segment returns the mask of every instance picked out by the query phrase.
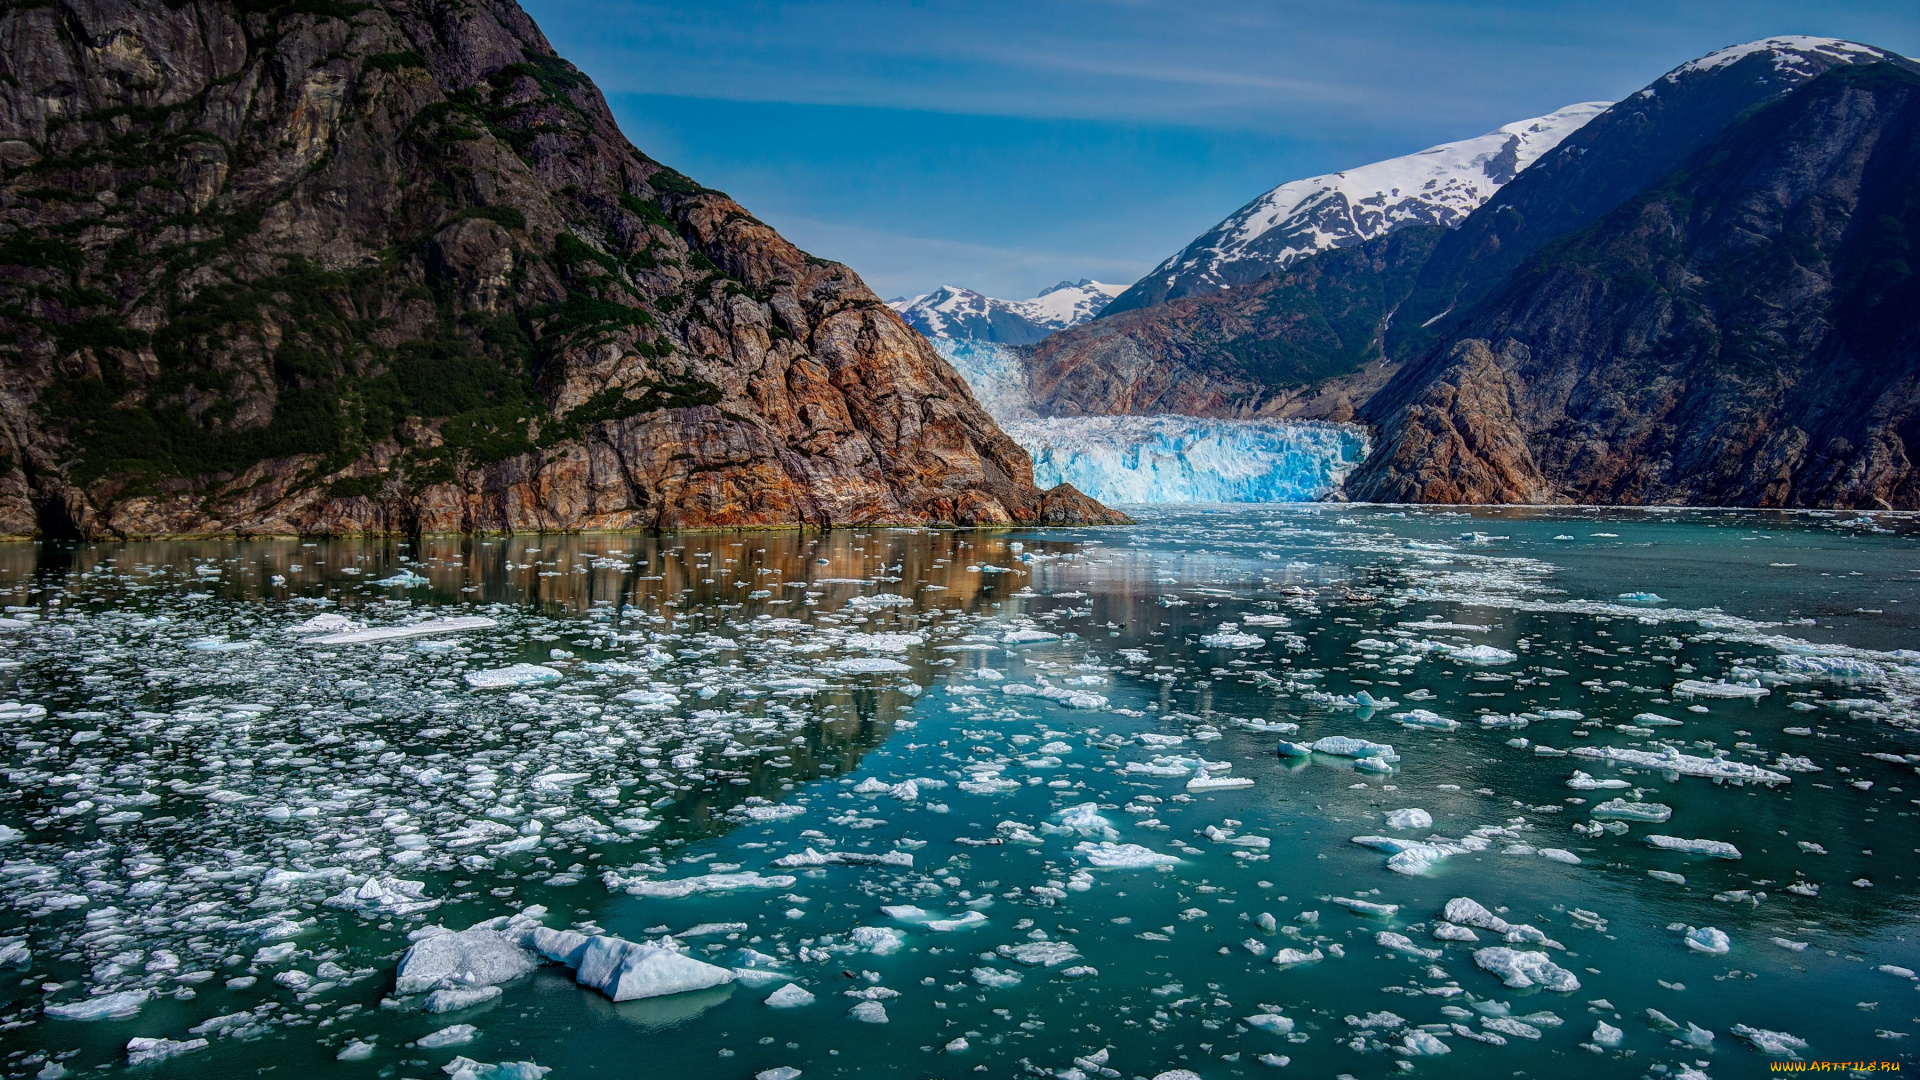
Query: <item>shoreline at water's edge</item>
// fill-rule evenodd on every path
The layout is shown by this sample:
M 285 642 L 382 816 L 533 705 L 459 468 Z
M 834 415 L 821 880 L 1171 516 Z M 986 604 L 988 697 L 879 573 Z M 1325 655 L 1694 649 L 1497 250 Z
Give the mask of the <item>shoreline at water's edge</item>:
M 50 538 L 36 535 L 0 534 L 0 543 L 62 543 L 75 544 L 212 540 L 272 540 L 295 541 L 327 539 L 497 538 L 521 536 L 568 536 L 601 535 L 647 536 L 741 534 L 829 533 L 854 529 L 913 529 L 931 531 L 987 531 L 1105 529 L 1139 524 L 1130 517 L 1123 521 L 1072 523 L 994 523 L 973 525 L 952 523 L 876 522 L 823 526 L 808 524 L 783 524 L 665 528 L 621 528 L 433 531 L 271 532 L 210 531 L 189 533 L 115 534 L 102 536 Z

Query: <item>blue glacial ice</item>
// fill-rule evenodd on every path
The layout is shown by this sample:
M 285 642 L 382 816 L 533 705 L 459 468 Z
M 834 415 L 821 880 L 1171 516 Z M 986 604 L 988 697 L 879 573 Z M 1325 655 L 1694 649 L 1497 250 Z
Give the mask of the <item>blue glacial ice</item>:
M 981 403 L 1034 459 L 1036 483 L 1045 488 L 1064 482 L 1103 502 L 1127 504 L 1193 502 L 1312 502 L 1337 492 L 1346 475 L 1360 463 L 1368 448 L 1363 428 L 1318 422 L 1213 419 L 1171 415 L 1151 416 L 1038 417 L 1027 395 L 1025 370 L 1018 355 L 1004 346 L 986 342 L 939 340 L 935 346 L 968 381 Z

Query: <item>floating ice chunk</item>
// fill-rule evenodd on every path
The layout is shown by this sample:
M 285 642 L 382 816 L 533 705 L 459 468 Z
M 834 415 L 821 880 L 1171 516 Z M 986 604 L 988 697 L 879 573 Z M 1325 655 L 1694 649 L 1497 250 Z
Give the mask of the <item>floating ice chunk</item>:
M 1002 644 L 1011 645 L 1020 645 L 1060 640 L 1060 634 L 1030 628 L 1015 628 L 1005 632 L 1001 638 Z
M 989 919 L 979 911 L 968 911 L 954 918 L 929 920 L 924 925 L 927 930 L 938 932 L 950 932 L 972 928 L 985 924 Z
M 1141 845 L 1084 841 L 1074 847 L 1073 851 L 1094 868 L 1103 869 L 1130 869 L 1177 864 L 1178 857 L 1156 852 Z
M 1452 1049 L 1434 1035 L 1426 1031 L 1417 1029 L 1408 1032 L 1403 1036 L 1402 1048 L 1406 1054 L 1413 1056 L 1431 1056 L 1449 1053 Z
M 334 633 L 308 639 L 311 645 L 334 645 L 372 643 L 496 627 L 498 622 L 490 618 L 473 616 L 432 619 L 417 623 L 400 626 L 361 629 Z
M 506 1062 L 494 1064 L 478 1062 L 460 1055 L 441 1069 L 453 1080 L 539 1080 L 552 1071 L 551 1068 L 540 1066 L 531 1062 Z
M 404 568 L 397 573 L 385 579 L 377 580 L 372 584 L 386 586 L 415 587 L 429 585 L 431 580 Z
M 1398 913 L 1399 906 L 1336 896 L 1327 898 L 1330 902 L 1346 908 L 1355 914 L 1376 917 L 1391 917 Z
M 642 877 L 627 877 L 615 871 L 607 871 L 602 877 L 610 890 L 622 891 L 635 896 L 663 898 L 682 898 L 690 895 L 748 889 L 790 888 L 797 880 L 791 875 L 762 875 L 757 872 L 717 873 L 673 880 L 652 880 Z
M 1596 818 L 1625 820 L 1655 823 L 1663 823 L 1672 817 L 1672 808 L 1664 804 L 1649 802 L 1634 802 L 1619 797 L 1605 801 L 1592 809 L 1592 816 Z
M 513 688 L 558 681 L 563 677 L 563 673 L 556 669 L 542 665 L 520 663 L 497 669 L 469 672 L 463 676 L 464 682 L 476 689 L 494 689 Z
M 427 1012 L 437 1014 L 470 1008 L 501 996 L 503 992 L 499 986 L 481 986 L 472 988 L 446 988 L 433 991 L 425 998 L 424 1007 Z
M 1283 757 L 1303 758 L 1310 756 L 1313 752 L 1313 747 L 1308 744 L 1283 740 L 1279 740 L 1277 753 Z
M 827 665 L 829 670 L 842 674 L 882 674 L 905 673 L 913 670 L 911 666 L 900 661 L 886 657 L 867 656 L 837 660 Z
M 1199 775 L 1187 781 L 1186 790 L 1195 792 L 1244 788 L 1254 786 L 1256 782 L 1250 778 L 1222 777 Z
M 1510 663 L 1517 659 L 1517 655 L 1512 652 L 1487 645 L 1474 645 L 1463 647 L 1451 647 L 1446 650 L 1448 658 L 1457 662 L 1479 665 L 1498 665 Z
M 1752 1027 L 1744 1024 L 1736 1024 L 1731 1029 L 1732 1033 L 1747 1041 L 1762 1053 L 1772 1056 L 1791 1056 L 1808 1048 L 1807 1041 L 1787 1033 Z
M 1410 711 L 1391 714 L 1391 719 L 1410 727 L 1449 731 L 1455 730 L 1460 726 L 1458 722 L 1425 709 L 1415 709 Z
M 801 1007 L 812 1004 L 816 1000 L 815 995 L 796 984 L 790 982 L 768 996 L 764 1001 L 767 1006 L 781 1009 Z
M 1577 855 L 1567 849 L 1559 848 L 1541 848 L 1536 851 L 1538 855 L 1549 860 L 1569 865 L 1578 865 L 1582 862 Z
M 1687 880 L 1683 875 L 1666 871 L 1656 870 L 1648 870 L 1648 876 L 1658 880 L 1672 884 L 1685 885 Z
M 1727 842 L 1699 839 L 1689 839 L 1652 833 L 1645 838 L 1645 842 L 1656 849 L 1708 856 L 1731 860 L 1743 858 L 1737 846 Z
M 355 910 L 369 917 L 389 915 L 407 915 L 435 908 L 441 903 L 439 899 L 423 897 L 426 883 L 383 876 L 372 876 L 356 887 L 350 886 L 338 895 L 326 898 L 325 906 Z
M 1415 944 L 1406 935 L 1384 930 L 1376 933 L 1376 943 L 1386 949 L 1430 960 L 1437 959 L 1443 955 L 1443 951 L 1422 948 Z
M 868 1000 L 857 1003 L 849 1011 L 849 1016 L 859 1022 L 874 1024 L 884 1024 L 889 1022 L 889 1018 L 884 1007 L 881 1002 Z
M 1773 783 L 1792 782 L 1786 774 L 1723 758 L 1708 758 L 1686 754 L 1668 745 L 1659 752 L 1644 751 L 1611 747 L 1576 747 L 1569 751 L 1574 756 L 1612 761 L 1683 775 Z
M 494 929 L 477 926 L 458 932 L 438 932 L 415 941 L 402 957 L 396 977 L 395 994 L 404 995 L 438 988 L 457 989 L 498 985 L 528 974 L 538 966 L 538 961 L 516 942 Z
M 1757 700 L 1770 694 L 1771 690 L 1758 685 L 1757 680 L 1747 683 L 1685 679 L 1674 685 L 1671 692 L 1677 697 L 1701 697 L 1723 699 L 1748 699 Z
M 1607 1048 L 1617 1048 L 1622 1044 L 1624 1037 L 1624 1031 L 1601 1020 L 1596 1022 L 1596 1026 L 1591 1036 L 1591 1041 L 1596 1045 Z
M 1099 804 L 1095 802 L 1087 802 L 1063 809 L 1057 816 L 1063 828 L 1085 837 L 1096 837 L 1106 840 L 1118 840 L 1118 835 L 1110 820 L 1101 814 Z
M 1050 700 L 1069 708 L 1090 710 L 1104 708 L 1109 700 L 1103 695 L 1051 685 L 1034 685 L 1009 682 L 1001 687 L 1002 693 L 1012 697 L 1038 697 Z
M 881 956 L 889 955 L 900 950 L 906 943 L 906 936 L 895 928 L 862 926 L 856 928 L 851 932 L 850 939 L 853 945 Z
M 1617 779 L 1597 779 L 1582 771 L 1575 771 L 1572 777 L 1565 782 L 1567 787 L 1576 790 L 1615 790 L 1628 788 L 1632 785 L 1628 781 Z
M 1540 1029 L 1521 1020 L 1503 1016 L 1483 1016 L 1480 1021 L 1483 1028 L 1507 1036 L 1533 1040 L 1538 1040 L 1541 1036 Z
M 1631 603 L 1655 604 L 1667 602 L 1657 594 L 1650 592 L 1639 591 L 1618 594 L 1617 599 L 1624 602 Z
M 872 595 L 862 595 L 851 597 L 844 606 L 857 610 L 874 610 L 899 606 L 911 606 L 915 602 L 910 598 L 896 594 L 883 593 Z
M 208 1039 L 196 1038 L 188 1040 L 174 1040 L 163 1038 L 135 1037 L 126 1044 L 125 1052 L 129 1066 L 136 1066 L 165 1060 L 205 1048 L 209 1045 Z
M 288 629 L 287 633 L 299 635 L 339 633 L 363 629 L 364 623 L 337 613 L 322 613 Z
M 1712 955 L 1724 955 L 1730 951 L 1730 939 L 1727 934 L 1713 927 L 1703 927 L 1689 930 L 1685 939 L 1688 949 Z
M 1494 933 L 1504 935 L 1513 930 L 1513 925 L 1497 916 L 1475 900 L 1465 897 L 1451 899 L 1445 906 L 1443 916 L 1447 922 L 1488 930 Z
M 1018 985 L 1022 980 L 1020 973 L 981 966 L 970 969 L 970 975 L 979 985 L 992 989 L 1005 989 Z
M 999 955 L 1027 966 L 1042 966 L 1050 968 L 1080 958 L 1078 950 L 1070 943 L 1059 941 L 1033 941 L 1014 945 L 1001 945 L 995 950 Z
M 377 1045 L 374 1041 L 357 1039 L 350 1042 L 336 1054 L 336 1060 L 345 1061 L 363 1061 L 371 1058 L 377 1049 Z
M 593 939 L 582 954 L 575 981 L 601 992 L 616 1001 L 623 1001 L 664 996 L 713 987 L 734 981 L 736 975 L 730 969 L 707 963 L 651 942 L 638 944 L 614 937 L 600 936 Z
M 1316 741 L 1310 746 L 1313 751 L 1330 755 L 1360 758 L 1377 758 L 1394 763 L 1400 759 L 1390 744 L 1381 744 L 1362 739 L 1343 736 L 1327 736 Z
M 1291 1018 L 1275 1013 L 1267 1012 L 1245 1017 L 1244 1022 L 1250 1027 L 1276 1035 L 1286 1035 L 1293 1032 L 1295 1024 Z
M 1392 811 L 1387 816 L 1386 823 L 1388 827 L 1396 829 L 1424 829 L 1432 827 L 1433 819 L 1428 811 L 1418 808 L 1405 808 Z
M 1201 637 L 1200 642 L 1204 647 L 1231 650 L 1250 650 L 1267 646 L 1267 640 L 1257 635 L 1240 632 L 1234 624 L 1228 623 L 1220 626 L 1215 632 Z
M 59 1004 L 45 1006 L 44 1011 L 47 1016 L 57 1019 L 76 1021 L 92 1021 L 104 1019 L 122 1019 L 136 1015 L 151 995 L 145 988 L 116 992 Z
M 1316 962 L 1323 959 L 1323 953 L 1317 947 L 1308 952 L 1289 947 L 1276 951 L 1270 962 L 1275 965 L 1284 967 L 1307 963 Z
M 1633 723 L 1644 727 L 1680 726 L 1684 722 L 1658 714 L 1645 712 L 1634 715 Z
M 478 1035 L 478 1028 L 470 1024 L 455 1024 L 440 1029 L 418 1039 L 414 1045 L 423 1049 L 439 1049 L 471 1043 Z
M 1501 947 L 1491 947 L 1474 951 L 1474 962 L 1483 969 L 1501 978 L 1508 987 L 1521 989 L 1537 985 L 1552 992 L 1569 993 L 1579 990 L 1580 984 L 1572 972 L 1558 966 L 1545 953 Z
M 787 855 L 774 860 L 773 865 L 783 868 L 836 865 L 886 865 L 909 867 L 913 865 L 912 853 L 900 851 L 877 853 L 838 851 L 820 852 L 809 846 L 801 852 Z M 753 887 L 786 887 L 780 885 Z
M 1186 1069 L 1175 1069 L 1162 1072 L 1155 1075 L 1151 1080 L 1201 1080 L 1198 1074 Z
M 1432 935 L 1435 939 L 1450 941 L 1477 942 L 1479 938 L 1472 929 L 1443 921 L 1437 921 L 1432 929 Z
M 550 959 L 570 967 L 577 967 L 581 956 L 592 939 L 588 936 L 574 931 L 558 930 L 542 926 L 533 928 L 523 940 L 524 944 Z
M 756 1073 L 754 1080 L 795 1080 L 802 1075 L 802 1070 L 789 1066 L 779 1066 Z

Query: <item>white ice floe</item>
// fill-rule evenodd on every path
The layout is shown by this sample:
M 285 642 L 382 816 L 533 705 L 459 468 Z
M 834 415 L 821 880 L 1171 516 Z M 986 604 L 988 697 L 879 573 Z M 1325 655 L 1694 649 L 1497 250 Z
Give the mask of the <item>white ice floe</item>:
M 752 889 L 775 889 L 790 888 L 797 880 L 791 875 L 763 875 L 755 871 L 705 874 L 687 878 L 659 880 L 643 876 L 629 876 L 616 871 L 607 871 L 601 876 L 611 891 L 622 891 L 635 896 L 673 899 L 699 894 Z
M 1733 860 L 1743 858 L 1737 846 L 1727 842 L 1702 839 L 1690 839 L 1658 834 L 1651 834 L 1645 837 L 1645 842 L 1656 849 Z
M 1083 841 L 1075 846 L 1073 851 L 1092 867 L 1099 869 L 1128 869 L 1174 865 L 1180 861 L 1176 856 L 1164 854 L 1136 844 L 1126 844 L 1103 841 Z
M 1639 766 L 1682 775 L 1770 783 L 1790 783 L 1792 778 L 1786 774 L 1718 756 L 1710 758 L 1687 754 L 1670 745 L 1657 752 L 1611 747 L 1576 747 L 1567 752 L 1574 756 Z
M 1660 803 L 1632 801 L 1621 798 L 1614 798 L 1596 805 L 1591 812 L 1594 818 L 1656 823 L 1663 823 L 1670 819 L 1673 811 L 1671 807 Z
M 1724 955 L 1730 951 L 1730 937 L 1724 932 L 1712 927 L 1702 927 L 1689 930 L 1686 935 L 1685 940 L 1687 947 L 1692 950 L 1713 955 Z
M 209 1044 L 207 1039 L 174 1040 L 163 1038 L 135 1037 L 126 1044 L 125 1052 L 129 1066 L 138 1066 L 165 1060 L 206 1048 Z
M 598 990 L 616 1002 L 666 996 L 718 986 L 735 981 L 733 970 L 704 962 L 660 944 L 651 942 L 636 943 L 609 936 L 599 936 L 592 939 L 581 954 L 575 978 L 580 984 Z
M 559 681 L 563 676 L 563 672 L 549 666 L 520 663 L 503 668 L 469 672 L 463 676 L 464 682 L 476 689 L 492 689 L 515 688 Z
M 74 1021 L 93 1021 L 105 1019 L 123 1019 L 137 1014 L 150 997 L 150 992 L 145 988 L 115 992 L 78 1000 L 44 1006 L 44 1013 L 51 1018 Z
M 1389 828 L 1400 829 L 1426 829 L 1433 825 L 1432 815 L 1426 810 L 1418 808 L 1404 808 L 1389 812 L 1386 818 L 1386 823 Z
M 319 645 L 366 644 L 492 628 L 498 625 L 495 619 L 478 616 L 460 616 L 431 619 L 407 625 L 346 630 L 307 639 L 309 644 Z
M 1501 978 L 1507 986 L 1518 989 L 1537 986 L 1553 992 L 1570 993 L 1580 989 L 1580 983 L 1573 973 L 1557 965 L 1545 953 L 1501 947 L 1491 947 L 1474 951 L 1474 962 L 1483 969 Z
M 769 1007 L 781 1009 L 803 1007 L 811 1004 L 816 1000 L 815 995 L 796 984 L 790 982 L 775 991 L 766 998 L 764 1003 Z

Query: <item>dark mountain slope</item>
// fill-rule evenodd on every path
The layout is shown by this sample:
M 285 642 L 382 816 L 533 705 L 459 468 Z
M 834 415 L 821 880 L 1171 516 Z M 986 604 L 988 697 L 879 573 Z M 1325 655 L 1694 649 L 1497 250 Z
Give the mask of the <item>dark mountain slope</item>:
M 978 407 L 961 379 L 843 266 L 811 258 L 727 198 L 649 160 L 623 140 L 598 92 L 510 1 L 59 0 L 0 7 L 0 534 L 267 533 L 1103 519 L 1106 512 L 1069 489 L 1046 495 L 1032 488 L 1030 460 Z
M 1385 377 L 1379 360 L 1381 333 L 1390 314 L 1412 288 L 1415 275 L 1445 229 L 1418 224 L 1359 245 L 1319 253 L 1252 284 L 1185 297 L 1155 306 L 1108 315 L 1049 337 L 1027 353 L 1029 388 L 1036 410 L 1045 415 L 1090 415 L 1169 412 L 1213 416 L 1295 416 L 1345 420 Z
M 1680 66 L 1585 124 L 1506 186 L 1440 243 L 1388 336 L 1387 352 L 1396 358 L 1417 355 L 1454 332 L 1447 313 L 1463 314 L 1498 289 L 1528 257 L 1556 240 L 1591 225 L 1668 175 L 1748 111 L 1765 105 L 1827 71 L 1859 63 L 1913 63 L 1881 49 L 1833 39 L 1787 37 L 1734 46 Z
M 1375 453 L 1348 484 L 1356 498 L 1397 501 L 1662 503 L 1920 508 L 1920 480 L 1910 456 L 1920 445 L 1920 286 L 1914 248 L 1920 240 L 1920 77 L 1908 63 L 1839 66 L 1729 126 L 1654 188 L 1629 199 L 1595 224 L 1539 251 L 1484 303 L 1449 321 L 1450 337 L 1405 367 L 1361 412 L 1379 433 Z

